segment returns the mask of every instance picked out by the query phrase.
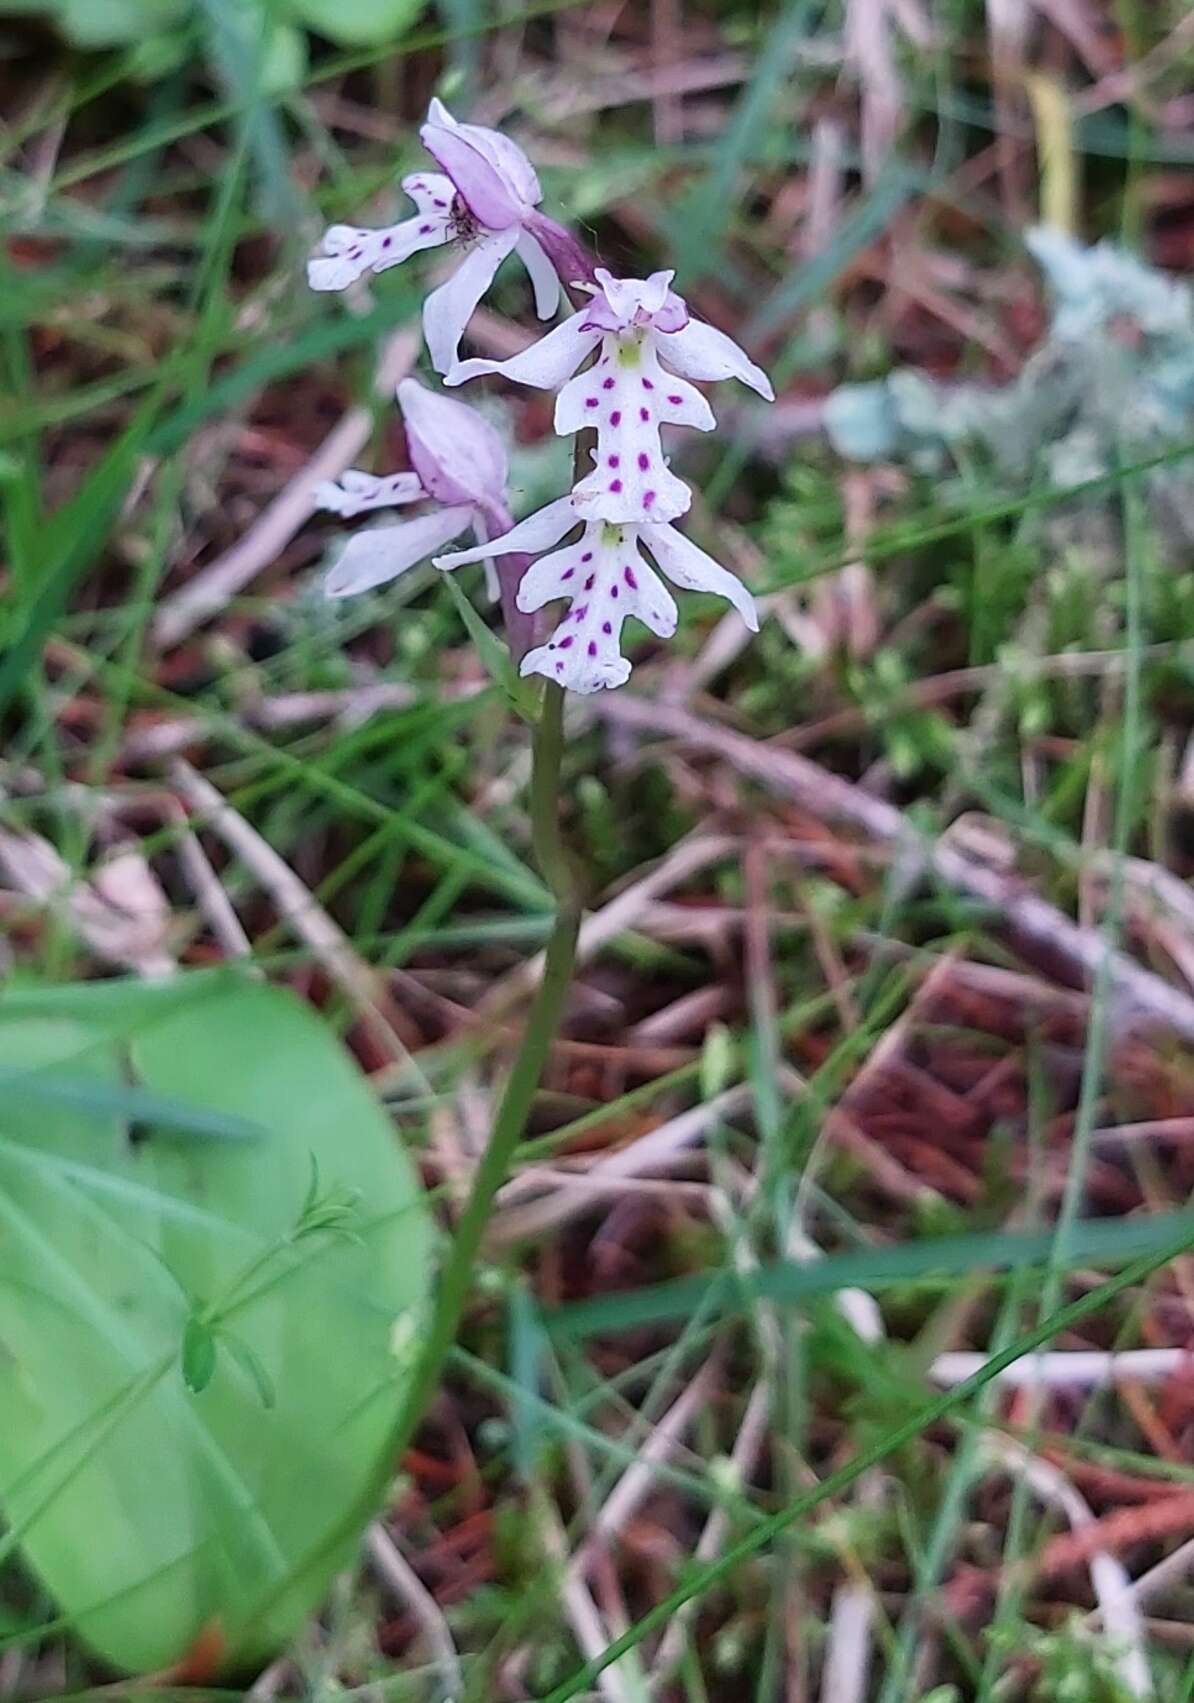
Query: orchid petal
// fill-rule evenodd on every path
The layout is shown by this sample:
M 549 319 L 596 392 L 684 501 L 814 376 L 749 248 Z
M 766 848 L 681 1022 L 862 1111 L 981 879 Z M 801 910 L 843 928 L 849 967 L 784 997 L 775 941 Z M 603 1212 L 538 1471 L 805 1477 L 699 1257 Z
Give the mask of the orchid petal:
M 404 418 L 411 461 L 427 493 L 446 504 L 470 503 L 488 512 L 505 506 L 508 463 L 505 447 L 499 434 L 477 410 L 460 401 L 426 389 L 413 378 L 406 378 L 398 385 L 397 396 Z
M 654 339 L 643 341 L 637 373 L 639 390 L 629 387 L 632 411 L 646 405 L 658 425 L 682 425 L 706 432 L 715 429 L 716 421 L 706 398 L 688 382 L 662 370 L 658 361 Z M 596 367 L 577 376 L 560 392 L 555 409 L 555 431 L 566 436 L 587 426 L 603 426 L 613 404 L 601 405 L 616 393 L 619 368 L 618 344 L 609 338 Z M 590 410 L 586 404 L 596 389 L 598 406 Z M 612 375 L 616 383 L 606 384 Z
M 401 506 L 419 500 L 427 494 L 416 472 L 403 472 L 385 477 L 377 477 L 355 469 L 348 469 L 335 481 L 320 481 L 311 492 L 314 506 L 346 518 L 374 509 Z
M 393 526 L 364 531 L 353 536 L 324 580 L 324 595 L 329 598 L 338 598 L 366 591 L 394 579 L 429 557 L 468 526 L 474 515 L 473 508 L 461 505 L 437 510 Z
M 581 311 L 559 325 L 525 350 L 505 361 L 470 359 L 457 364 L 447 372 L 445 383 L 452 386 L 484 374 L 500 374 L 514 381 L 542 389 L 556 389 L 569 377 L 601 340 L 602 331 L 588 323 L 586 311 Z
M 683 589 L 710 593 L 728 600 L 738 612 L 750 630 L 757 633 L 759 625 L 755 603 L 750 593 L 737 577 L 672 527 L 664 525 L 648 525 L 641 529 L 643 541 L 664 573 L 675 584 Z
M 698 394 L 691 392 L 697 407 L 681 392 L 662 388 L 674 383 L 660 368 L 649 339 L 641 332 L 605 337 L 598 362 L 570 381 L 558 395 L 554 428 L 563 436 L 590 425 L 598 431 L 595 471 L 575 486 L 574 496 L 578 511 L 587 519 L 603 519 L 611 522 L 668 521 L 686 512 L 692 499 L 687 486 L 668 470 L 660 439 L 660 403 L 675 417 L 703 421 Z M 669 395 L 679 397 L 679 403 L 668 402 Z
M 577 523 L 578 518 L 569 496 L 554 501 L 527 517 L 502 536 L 493 539 L 482 546 L 437 557 L 434 564 L 442 570 L 449 571 L 460 565 L 481 560 L 488 556 L 499 556 L 512 553 L 535 553 L 552 547 Z
M 368 272 L 379 273 L 406 260 L 416 252 L 444 244 L 452 238 L 451 205 L 455 190 L 450 180 L 432 172 L 404 178 L 403 187 L 418 209 L 417 216 L 392 226 L 374 230 L 344 225 L 333 225 L 323 235 L 318 249 L 307 262 L 308 286 L 318 291 L 338 291 L 347 287 Z
M 634 615 L 659 637 L 670 637 L 677 625 L 677 610 L 670 593 L 637 551 L 637 528 L 598 524 L 587 525 L 580 541 L 538 561 L 525 573 L 518 592 L 518 607 L 528 613 L 557 598 L 568 598 L 571 607 L 547 643 L 529 652 L 521 664 L 521 674 L 539 673 L 571 690 L 586 694 L 625 683 L 631 667 L 620 651 L 620 633 L 626 617 Z
M 658 386 L 657 416 L 661 424 L 688 426 L 704 432 L 715 429 L 716 421 L 707 399 L 686 381 L 666 372 L 660 366 L 656 382 Z
M 433 172 L 421 171 L 408 175 L 401 180 L 401 187 L 424 217 L 435 217 L 450 212 L 456 191 L 451 179 L 445 175 Z
M 673 291 L 669 290 L 663 305 L 653 318 L 653 327 L 655 331 L 665 333 L 674 333 L 684 328 L 689 322 L 690 316 L 686 301 Z
M 552 640 L 527 652 L 520 665 L 519 673 L 522 678 L 538 673 L 568 690 L 587 695 L 605 689 L 614 689 L 626 683 L 631 673 L 631 664 L 620 652 L 616 645 L 599 647 L 594 639 L 586 641 L 568 653 L 561 655 L 558 644 L 568 641 Z M 594 644 L 594 655 L 588 656 L 588 644 Z
M 702 321 L 690 319 L 682 329 L 672 332 L 660 332 L 657 346 L 660 356 L 670 370 L 686 378 L 710 381 L 736 378 L 770 401 L 774 400 L 774 390 L 765 372 L 751 361 L 740 347 L 724 333 Z
M 483 558 L 483 569 L 486 597 L 490 604 L 498 604 L 501 594 L 501 588 L 498 570 L 491 552 Z M 478 518 L 473 527 L 473 534 L 478 544 L 489 550 L 489 543 L 485 528 Z
M 647 280 L 617 280 L 605 268 L 597 268 L 594 275 L 613 314 L 621 325 L 628 326 L 638 318 L 642 321 L 651 319 L 661 311 L 668 296 L 671 282 L 675 275 L 674 270 L 661 271 L 651 274 Z
M 553 264 L 537 240 L 525 231 L 519 236 L 516 246 L 516 252 L 526 268 L 532 285 L 537 316 L 541 319 L 551 319 L 558 309 L 561 291 L 560 280 Z
M 627 322 L 620 317 L 601 293 L 597 292 L 585 311 L 591 325 L 598 327 L 604 332 L 617 332 L 627 329 Z
M 491 283 L 501 262 L 514 249 L 518 232 L 513 228 L 488 235 L 476 242 L 452 277 L 425 300 L 423 312 L 424 336 L 436 372 L 447 375 L 457 363 L 459 342 L 476 307 Z
M 481 126 L 458 123 L 439 99 L 433 99 L 420 134 L 426 148 L 449 175 L 474 217 L 488 230 L 497 231 L 521 224 L 527 212 L 542 200 L 542 191 L 532 165 L 516 144 L 499 132 Z

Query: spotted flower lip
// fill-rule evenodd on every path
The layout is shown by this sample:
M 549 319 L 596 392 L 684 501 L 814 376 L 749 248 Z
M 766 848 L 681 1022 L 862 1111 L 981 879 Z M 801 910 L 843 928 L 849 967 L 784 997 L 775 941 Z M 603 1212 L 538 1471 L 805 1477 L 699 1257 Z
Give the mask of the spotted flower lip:
M 416 205 L 416 215 L 393 226 L 373 230 L 344 225 L 331 226 L 308 263 L 308 285 L 318 291 L 342 291 L 367 273 L 380 273 L 424 250 L 459 242 L 467 251 L 455 274 L 426 298 L 423 311 L 424 334 L 435 370 L 446 374 L 457 361 L 461 339 L 473 312 L 508 254 L 516 253 L 529 273 L 538 317 L 549 320 L 559 306 L 560 286 L 555 267 L 530 227 L 544 224 L 536 209 L 542 195 L 534 169 L 516 144 L 496 131 L 457 122 L 440 101 L 434 99 L 421 138 L 445 172 L 415 172 L 402 180 L 403 189 Z
M 771 400 L 774 394 L 769 379 L 728 336 L 691 317 L 684 301 L 670 288 L 674 272 L 660 270 L 645 280 L 619 280 L 598 268 L 592 302 L 526 350 L 506 361 L 469 360 L 452 367 L 444 382 L 454 386 L 480 374 L 495 373 L 543 389 L 559 389 L 555 412 L 555 431 L 565 436 L 591 426 L 597 433 L 594 471 L 579 482 L 574 493 L 578 511 L 588 518 L 616 522 L 665 523 L 680 517 L 691 504 L 689 489 L 669 470 L 659 434 L 663 425 L 685 425 L 707 432 L 716 424 L 709 404 L 688 380 L 737 378 Z M 583 361 L 596 354 L 595 363 L 578 372 Z
M 667 638 L 675 632 L 678 617 L 675 602 L 656 568 L 677 587 L 715 594 L 730 601 L 752 632 L 759 629 L 753 597 L 736 577 L 670 525 L 661 523 L 617 523 L 590 520 L 573 494 L 546 506 L 485 547 L 492 554 L 547 551 L 525 571 L 518 589 L 518 608 L 530 614 L 553 600 L 566 599 L 570 607 L 547 642 L 528 650 L 519 667 L 523 676 L 538 673 L 572 691 L 587 694 L 623 685 L 632 667 L 621 651 L 621 631 L 627 616 L 636 616 L 656 637 Z M 435 566 L 445 570 L 483 558 L 483 549 L 468 549 L 435 557 Z M 580 523 L 580 538 L 558 549 L 551 548 Z
M 315 253 L 308 259 L 307 276 L 309 287 L 322 292 L 343 290 L 367 272 L 380 273 L 408 259 L 414 253 L 453 241 L 457 222 L 452 208 L 456 189 L 449 178 L 428 171 L 403 177 L 401 187 L 416 206 L 416 215 L 391 227 L 371 229 L 335 224 L 325 232 Z

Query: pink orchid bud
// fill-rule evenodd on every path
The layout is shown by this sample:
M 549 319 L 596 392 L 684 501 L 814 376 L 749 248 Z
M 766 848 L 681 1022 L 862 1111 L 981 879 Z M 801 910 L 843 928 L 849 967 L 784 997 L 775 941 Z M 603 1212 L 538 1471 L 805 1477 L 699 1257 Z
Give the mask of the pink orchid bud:
M 460 402 L 427 389 L 410 377 L 398 384 L 397 395 L 404 419 L 410 460 L 426 493 L 445 505 L 469 503 L 490 518 L 505 512 L 508 465 L 505 448 L 498 433 L 476 410 Z
M 524 224 L 528 213 L 543 199 L 536 172 L 517 145 L 495 130 L 456 121 L 439 99 L 433 99 L 420 135 L 425 147 L 442 167 L 473 216 L 486 230 L 497 231 Z

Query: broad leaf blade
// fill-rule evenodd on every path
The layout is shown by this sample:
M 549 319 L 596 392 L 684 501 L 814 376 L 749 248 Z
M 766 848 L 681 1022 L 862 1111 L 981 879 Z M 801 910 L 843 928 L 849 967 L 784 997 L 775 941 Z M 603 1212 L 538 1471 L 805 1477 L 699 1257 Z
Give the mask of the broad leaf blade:
M 311 1010 L 281 991 L 233 977 L 200 977 L 160 989 L 130 988 L 127 1024 L 113 989 L 98 990 L 92 1026 L 84 999 L 0 1003 L 0 1070 L 95 1081 L 95 1097 L 0 1099 L 0 1232 L 7 1250 L 0 1290 L 0 1501 L 11 1533 L 81 1635 L 114 1666 L 144 1671 L 170 1666 L 205 1629 L 216 1628 L 229 1663 L 250 1664 L 273 1651 L 315 1605 L 341 1555 L 298 1590 L 287 1589 L 292 1569 L 377 1475 L 401 1399 L 401 1370 L 389 1351 L 395 1319 L 422 1305 L 429 1265 L 428 1223 L 415 1173 L 357 1068 Z M 131 1074 L 149 1102 L 187 1108 L 189 1119 L 249 1125 L 261 1132 L 253 1141 L 198 1142 L 160 1125 L 126 1124 L 119 1090 Z M 315 1163 L 323 1199 L 357 1202 L 348 1220 L 295 1236 Z M 256 1618 L 248 1606 L 267 1599 L 285 1606 Z

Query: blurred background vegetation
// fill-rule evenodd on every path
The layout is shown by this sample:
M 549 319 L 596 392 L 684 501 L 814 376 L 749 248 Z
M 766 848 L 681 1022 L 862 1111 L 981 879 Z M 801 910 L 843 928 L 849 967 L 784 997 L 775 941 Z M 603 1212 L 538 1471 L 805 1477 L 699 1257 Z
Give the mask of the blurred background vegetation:
M 758 1699 L 760 1703 L 1108 1703 L 1194 1699 L 1194 1344 L 1188 1216 L 1194 1149 L 1194 308 L 1194 27 L 1181 0 L 548 0 L 443 0 L 0 0 L 0 970 L 0 1697 L 76 1696 L 134 1672 L 153 1696 L 190 1683 L 238 1697 Z M 751 585 L 767 615 L 757 641 L 695 597 L 671 646 L 637 634 L 632 684 L 572 710 L 566 823 L 590 902 L 581 976 L 442 1391 L 404 1459 L 386 1453 L 436 1254 L 484 1139 L 551 908 L 528 847 L 525 734 L 467 637 L 453 589 L 428 568 L 345 606 L 318 591 L 342 524 L 311 512 L 311 486 L 349 466 L 402 466 L 392 386 L 421 363 L 416 317 L 434 253 L 339 299 L 307 292 L 302 262 L 328 221 L 388 222 L 431 95 L 526 147 L 547 195 L 616 272 L 671 266 L 697 313 L 741 339 L 777 380 L 774 409 L 723 391 L 716 438 L 675 444 L 697 493 L 689 530 Z M 543 397 L 494 385 L 476 399 L 508 439 L 520 514 L 557 495 L 568 475 Z M 1035 1382 L 1012 1375 L 926 1421 L 932 1395 L 1072 1302 Z M 471 326 L 476 352 L 509 354 L 529 305 L 513 268 Z M 884 1457 L 846 1486 L 831 1475 L 872 1446 Z M 624 1633 L 627 1649 L 599 1675 L 582 1669 Z

